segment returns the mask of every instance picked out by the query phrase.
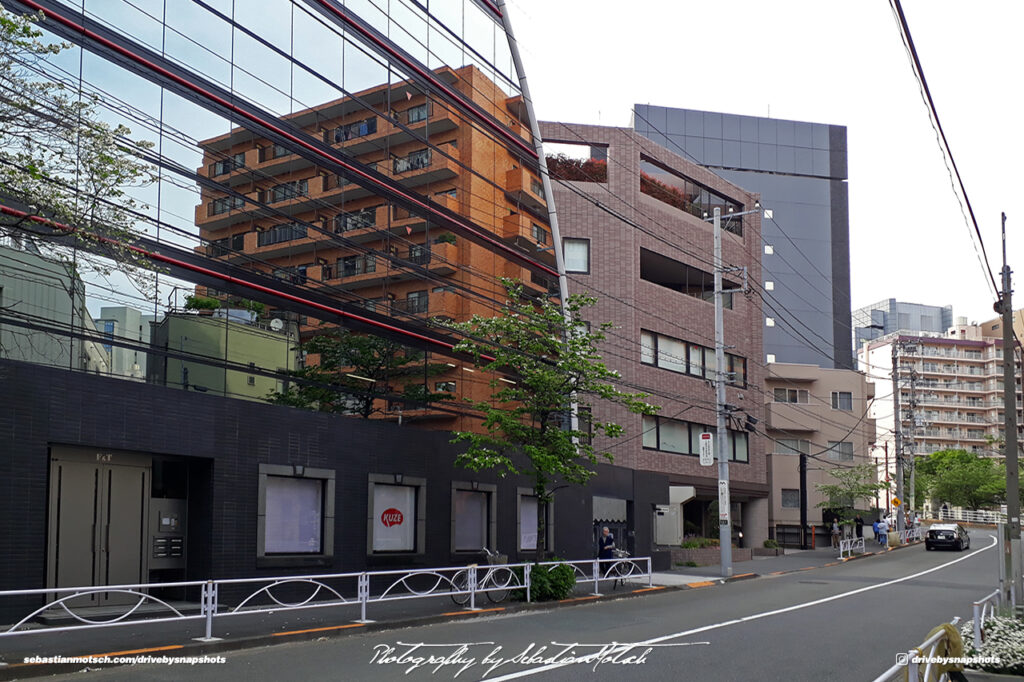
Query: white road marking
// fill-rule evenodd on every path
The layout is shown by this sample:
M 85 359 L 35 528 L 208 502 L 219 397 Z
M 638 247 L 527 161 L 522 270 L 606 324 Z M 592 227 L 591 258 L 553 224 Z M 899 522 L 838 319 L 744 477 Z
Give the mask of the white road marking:
M 696 634 L 799 610 L 860 594 L 872 590 L 883 588 L 917 578 L 941 570 L 966 560 L 997 545 L 997 539 L 990 534 L 992 541 L 990 545 L 935 567 L 910 575 L 831 596 L 786 607 L 743 617 L 646 640 L 642 642 L 630 643 L 633 647 L 659 643 L 672 639 Z M 490 679 L 495 682 L 520 678 L 560 668 L 567 664 L 552 664 L 548 666 L 525 670 Z

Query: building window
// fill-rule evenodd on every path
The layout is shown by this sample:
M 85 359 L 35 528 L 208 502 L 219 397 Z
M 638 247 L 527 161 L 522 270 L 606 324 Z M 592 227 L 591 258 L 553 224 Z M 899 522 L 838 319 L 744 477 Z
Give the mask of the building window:
M 766 364 L 776 363 L 776 355 L 774 354 L 767 354 L 766 357 Z
M 716 428 L 710 425 L 695 423 L 663 417 L 645 415 L 642 420 L 642 429 L 643 447 L 676 454 L 700 455 L 700 433 L 708 433 L 717 434 Z M 744 431 L 736 431 L 728 429 L 724 449 L 730 461 L 744 463 L 749 462 L 749 447 L 748 434 Z
M 484 547 L 491 548 L 496 534 L 496 502 L 497 486 L 490 484 L 459 482 L 452 482 L 452 551 L 479 553 Z
M 407 110 L 407 122 L 410 124 L 418 123 L 427 119 L 429 115 L 429 108 L 427 103 L 426 103 L 413 107 Z
M 656 335 L 647 331 L 641 331 L 641 363 L 646 364 L 655 365 L 656 351 Z
M 286 224 L 277 225 L 258 233 L 258 246 L 264 246 L 286 242 L 308 237 L 308 228 L 304 225 L 293 223 L 284 223 Z
M 828 459 L 843 462 L 852 462 L 854 459 L 854 448 L 852 442 L 842 442 L 828 441 Z
M 800 439 L 787 439 L 784 438 L 775 440 L 774 453 L 786 455 L 801 454 L 809 454 L 810 450 L 810 445 L 809 441 Z
M 800 493 L 799 489 L 787 489 L 783 488 L 781 491 L 781 504 L 782 508 L 789 508 L 800 509 Z
M 268 203 L 275 203 L 293 199 L 308 195 L 308 180 L 299 180 L 278 184 L 273 187 L 265 193 L 264 200 Z
M 278 144 L 275 144 L 260 148 L 260 161 L 262 162 L 282 157 L 287 155 L 290 153 L 288 149 L 282 145 Z
M 542 197 L 544 196 L 543 185 L 540 181 L 535 178 L 531 177 L 531 192 L 536 195 Z
M 219 176 L 244 167 L 245 155 L 243 151 L 218 161 L 210 165 L 210 173 L 211 177 Z
M 356 212 L 340 214 L 335 217 L 335 232 L 344 232 L 361 229 L 373 226 L 375 224 L 377 207 L 371 207 Z
M 715 355 L 712 349 L 663 335 L 641 330 L 641 361 L 670 371 L 709 379 L 715 377 Z M 747 377 L 747 363 L 744 357 L 726 353 L 726 382 L 733 386 L 746 387 Z
M 454 394 L 456 391 L 456 381 L 440 381 L 435 383 L 435 392 L 442 393 L 447 393 Z
M 765 244 L 764 249 L 764 254 L 767 255 L 773 255 L 774 251 L 774 250 L 773 246 L 769 244 Z
M 764 287 L 766 291 L 773 291 L 774 289 L 774 282 L 772 281 L 765 281 Z
M 377 133 L 377 117 L 371 117 L 366 119 L 343 125 L 334 130 L 334 142 L 338 143 Z
M 422 553 L 424 546 L 425 510 L 425 479 L 402 476 L 401 474 L 387 475 L 371 474 L 368 495 L 370 508 L 368 536 L 368 552 L 372 554 L 383 553 Z
M 770 317 L 766 317 L 765 319 L 765 323 L 767 327 L 773 327 L 775 326 L 775 322 L 774 318 Z
M 429 167 L 431 163 L 431 149 L 423 149 L 411 153 L 405 157 L 399 158 L 395 158 L 393 162 L 393 169 L 394 173 L 401 173 L 413 170 L 419 170 Z
M 566 272 L 590 274 L 590 239 L 576 239 L 568 238 L 563 240 L 563 251 L 564 255 Z
M 538 499 L 529 488 L 518 488 L 518 534 L 519 538 L 518 549 L 522 551 L 535 551 L 537 547 L 537 524 L 539 509 Z M 549 550 L 553 545 L 553 513 L 554 501 L 547 503 L 547 512 L 545 521 L 546 535 L 546 546 Z
M 540 244 L 548 244 L 549 238 L 549 234 L 547 230 L 541 226 L 535 223 L 532 223 L 531 232 L 533 239 Z
M 837 410 L 852 411 L 852 392 L 832 392 L 831 395 L 832 409 Z
M 243 198 L 235 196 L 229 196 L 216 199 L 211 202 L 209 210 L 209 216 L 218 215 L 244 207 L 245 202 Z
M 307 557 L 311 555 L 328 559 L 333 556 L 335 471 L 288 465 L 259 464 L 257 549 L 259 562 L 265 565 L 269 563 L 287 564 L 289 557 Z
M 773 391 L 774 402 L 781 403 L 808 404 L 808 391 L 804 389 L 797 389 L 775 388 Z
M 346 277 L 367 273 L 375 272 L 375 256 L 371 255 L 354 255 L 345 257 L 339 259 L 338 264 L 339 276 Z

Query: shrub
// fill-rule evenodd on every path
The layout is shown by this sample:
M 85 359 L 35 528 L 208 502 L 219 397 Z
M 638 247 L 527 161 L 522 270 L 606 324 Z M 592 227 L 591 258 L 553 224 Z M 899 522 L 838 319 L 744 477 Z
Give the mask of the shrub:
M 690 567 L 698 567 L 698 566 L 697 562 L 691 560 L 684 563 L 685 566 Z
M 190 310 L 216 310 L 221 306 L 221 302 L 217 299 L 195 295 L 187 295 L 185 301 L 185 309 Z
M 961 627 L 961 635 L 964 641 L 964 656 L 994 657 L 999 659 L 1000 663 L 978 663 L 976 667 L 988 672 L 1015 675 L 1024 675 L 1024 622 L 1008 616 L 995 616 L 983 622 L 984 637 L 980 652 L 973 647 L 973 621 L 969 620 Z
M 779 548 L 779 544 L 776 540 L 772 539 L 768 539 L 764 541 L 763 546 L 768 549 L 775 549 Z
M 530 597 L 533 602 L 564 600 L 572 591 L 576 585 L 575 571 L 571 566 L 563 564 L 554 567 L 534 565 L 531 569 L 531 584 Z M 515 590 L 512 595 L 513 600 L 526 601 L 526 590 Z M 515 570 L 519 583 L 523 578 L 523 568 L 518 566 Z M 554 561 L 561 560 L 556 557 Z
M 694 549 L 712 547 L 719 547 L 719 540 L 715 538 L 695 537 L 693 538 L 685 539 L 680 546 L 684 549 Z
M 435 243 L 445 243 L 456 244 L 457 240 L 455 235 L 451 233 L 444 233 L 439 236 L 435 239 Z

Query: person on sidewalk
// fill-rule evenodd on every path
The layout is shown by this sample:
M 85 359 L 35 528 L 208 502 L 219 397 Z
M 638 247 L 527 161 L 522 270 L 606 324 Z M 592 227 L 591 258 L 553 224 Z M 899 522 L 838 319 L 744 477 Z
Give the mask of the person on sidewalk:
M 855 537 L 859 539 L 863 538 L 863 533 L 864 521 L 859 513 L 854 517 L 855 531 Z
M 602 531 L 602 535 L 600 539 L 600 544 L 599 559 L 613 559 L 613 550 L 616 548 L 614 535 L 611 534 L 608 527 L 603 527 Z
M 838 548 L 840 545 L 840 528 L 838 523 L 838 519 L 834 519 L 832 523 L 831 531 L 832 545 L 833 548 Z
M 884 518 L 879 521 L 878 527 L 879 537 L 879 541 L 882 546 L 888 546 L 888 538 L 889 524 Z
M 880 544 L 879 533 L 879 520 L 876 519 L 872 524 L 873 536 L 876 542 Z

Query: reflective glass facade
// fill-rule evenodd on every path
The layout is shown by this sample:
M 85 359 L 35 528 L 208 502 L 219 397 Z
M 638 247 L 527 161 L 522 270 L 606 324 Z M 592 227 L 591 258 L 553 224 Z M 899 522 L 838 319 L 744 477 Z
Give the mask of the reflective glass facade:
M 846 129 L 841 126 L 790 121 L 637 104 L 634 108 L 634 130 L 674 152 L 707 167 L 729 181 L 761 196 L 762 204 L 773 211 L 773 219 L 762 219 L 762 239 L 773 253 L 762 252 L 764 314 L 777 322 L 764 330 L 764 353 L 781 362 L 844 368 L 852 367 L 849 283 L 849 246 Z

